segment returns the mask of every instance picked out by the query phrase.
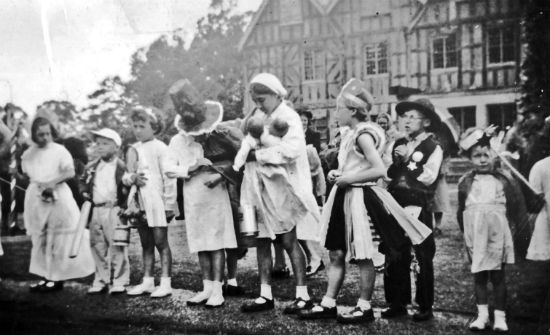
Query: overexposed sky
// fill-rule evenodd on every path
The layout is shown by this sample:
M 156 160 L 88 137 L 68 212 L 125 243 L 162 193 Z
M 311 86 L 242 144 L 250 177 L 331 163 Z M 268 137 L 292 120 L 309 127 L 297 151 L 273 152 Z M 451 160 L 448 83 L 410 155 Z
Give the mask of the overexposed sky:
M 12 101 L 29 113 L 34 113 L 37 105 L 48 99 L 66 99 L 80 106 L 85 105 L 87 95 L 97 88 L 98 82 L 109 75 L 121 75 L 124 79 L 129 76 L 131 54 L 139 48 L 147 45 L 164 33 L 181 28 L 186 40 L 191 40 L 197 20 L 206 15 L 211 0 L 0 0 L 0 105 Z M 257 10 L 262 0 L 239 0 L 237 11 Z

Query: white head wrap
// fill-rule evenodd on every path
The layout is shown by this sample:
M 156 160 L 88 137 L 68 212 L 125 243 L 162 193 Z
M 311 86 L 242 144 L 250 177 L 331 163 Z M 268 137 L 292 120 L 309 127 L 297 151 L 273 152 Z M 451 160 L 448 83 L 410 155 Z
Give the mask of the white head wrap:
M 286 97 L 288 93 L 286 89 L 283 86 L 280 80 L 274 75 L 270 73 L 261 73 L 255 76 L 251 79 L 251 84 L 257 83 L 266 86 L 282 98 Z

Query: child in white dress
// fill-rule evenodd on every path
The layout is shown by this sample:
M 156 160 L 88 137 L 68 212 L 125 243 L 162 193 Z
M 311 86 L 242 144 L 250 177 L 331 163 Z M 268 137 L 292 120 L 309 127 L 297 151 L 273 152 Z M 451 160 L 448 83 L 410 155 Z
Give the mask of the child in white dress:
M 545 204 L 541 211 L 538 215 L 535 222 L 534 229 L 528 250 L 526 258 L 530 260 L 543 261 L 550 259 L 550 156 L 535 163 L 530 172 L 529 179 L 531 186 L 535 191 L 544 195 L 545 199 Z
M 129 173 L 125 175 L 124 182 L 129 186 L 138 186 L 139 202 L 141 209 L 145 213 L 146 221 L 139 224 L 138 229 L 143 250 L 144 273 L 143 282 L 126 293 L 133 296 L 150 293 L 152 298 L 159 298 L 171 295 L 171 266 L 172 258 L 167 236 L 167 224 L 174 216 L 177 209 L 176 198 L 176 180 L 165 177 L 165 173 L 170 165 L 168 146 L 154 137 L 163 129 L 160 117 L 151 108 L 134 108 L 130 116 L 134 134 L 139 142 L 132 145 L 127 162 Z M 153 273 L 155 248 L 159 251 L 161 262 L 161 273 L 160 286 L 155 288 Z
M 482 330 L 489 327 L 488 295 L 487 288 L 488 280 L 492 283 L 495 296 L 495 306 L 493 330 L 498 331 L 508 331 L 505 317 L 506 295 L 505 272 L 505 264 L 513 264 L 515 259 L 514 246 L 510 225 L 517 221 L 518 213 L 525 213 L 524 201 L 518 185 L 513 179 L 502 171 L 494 168 L 494 162 L 488 136 L 484 135 L 468 147 L 462 144 L 474 166 L 474 170 L 465 175 L 460 179 L 458 187 L 459 191 L 458 220 L 460 227 L 463 231 L 466 248 L 471 262 L 471 271 L 474 275 L 475 292 L 478 314 L 477 319 L 468 326 L 472 330 Z M 474 133 L 466 130 L 462 143 L 473 143 L 467 139 Z

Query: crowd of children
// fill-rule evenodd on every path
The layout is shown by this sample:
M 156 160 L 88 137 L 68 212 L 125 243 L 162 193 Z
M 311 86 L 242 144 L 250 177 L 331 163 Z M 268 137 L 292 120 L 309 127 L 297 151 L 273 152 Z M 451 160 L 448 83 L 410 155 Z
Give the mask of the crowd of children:
M 371 301 L 376 276 L 374 260 L 382 253 L 385 257 L 384 290 L 388 308 L 382 312 L 383 319 L 407 315 L 407 305 L 411 303 L 410 267 L 414 256 L 418 264 L 416 272 L 416 302 L 419 307 L 412 320 L 425 321 L 433 318 L 435 253 L 433 203 L 440 180 L 444 151 L 432 134 L 441 126 L 441 121 L 430 101 L 422 99 L 397 103 L 396 111 L 403 124 L 403 136 L 390 136 L 391 116 L 381 115 L 378 123 L 371 122 L 369 112 L 375 102 L 362 81 L 353 78 L 344 86 L 337 99 L 336 118 L 341 129 L 339 149 L 325 179 L 332 187 L 327 194 L 322 165 L 315 146 L 306 147 L 306 139 L 315 137 L 308 128 L 310 116 L 301 117 L 283 100 L 287 93 L 280 81 L 270 73 L 256 75 L 249 86 L 256 108 L 242 120 L 222 123 L 223 107 L 217 102 L 203 100 L 188 80 L 180 80 L 171 87 L 169 93 L 177 114 L 176 125 L 179 131 L 167 145 L 155 137 L 164 129 L 159 111 L 148 107 L 133 107 L 129 119 L 137 142 L 120 154 L 122 139 L 114 130 L 106 128 L 92 132 L 98 158 L 89 163 L 81 180 L 81 194 L 91 205 L 86 230 L 78 230 L 78 207 L 65 181 L 74 176 L 73 161 L 65 148 L 53 142 L 56 130 L 47 118 L 37 117 L 32 124 L 31 133 L 33 144 L 22 157 L 22 170 L 31 180 L 25 199 L 25 224 L 33 244 L 30 272 L 44 279 L 30 287 L 32 291 L 48 292 L 61 289 L 65 280 L 95 274 L 87 294 L 126 294 L 133 296 L 147 294 L 154 299 L 171 295 L 172 256 L 168 240 L 168 223 L 179 214 L 184 214 L 190 253 L 197 253 L 203 281 L 203 289 L 186 302 L 188 306 L 222 307 L 226 296 L 238 289 L 235 273 L 240 243 L 235 203 L 240 202 L 245 220 L 255 228 L 260 290 L 258 298 L 241 306 L 242 312 L 249 313 L 274 309 L 274 298 L 271 289 L 272 260 L 271 245 L 274 240 L 288 253 L 296 281 L 296 300 L 284 308 L 284 313 L 297 315 L 301 319 L 333 318 L 344 324 L 374 321 Z M 476 128 L 464 132 L 461 147 L 464 155 L 473 163 L 474 169 L 460 179 L 458 187 L 458 219 L 471 265 L 478 315 L 468 328 L 478 331 L 489 327 L 487 282 L 493 285 L 495 297 L 493 330 L 508 330 L 505 317 L 506 301 L 505 265 L 513 263 L 515 258 L 513 233 L 525 217 L 525 206 L 518 182 L 499 166 L 489 133 Z M 550 229 L 548 210 L 550 198 L 550 157 L 534 165 L 530 179 L 533 190 L 545 196 L 546 203 L 537 218 L 527 257 L 533 260 L 550 260 Z M 129 289 L 130 269 L 127 247 L 115 243 L 115 229 L 137 228 L 141 242 L 144 274 L 139 284 Z M 359 266 L 359 295 L 356 307 L 347 313 L 337 314 L 336 300 L 345 277 L 346 261 Z M 319 304 L 313 304 L 306 285 L 306 273 L 316 273 L 323 266 L 319 245 L 329 250 L 328 281 L 326 291 Z M 160 286 L 156 287 L 153 276 L 155 249 L 159 252 L 161 268 Z M 183 213 L 179 213 L 176 201 L 178 178 L 183 180 Z M 82 234 L 82 243 L 70 254 L 75 232 Z M 227 257 L 228 276 L 224 270 Z

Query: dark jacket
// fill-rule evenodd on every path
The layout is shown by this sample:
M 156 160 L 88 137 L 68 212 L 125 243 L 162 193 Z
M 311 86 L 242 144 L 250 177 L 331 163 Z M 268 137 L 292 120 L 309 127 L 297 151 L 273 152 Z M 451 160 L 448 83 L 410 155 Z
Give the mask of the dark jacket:
M 422 157 L 418 162 L 414 162 L 411 155 L 406 162 L 392 163 L 388 169 L 387 173 L 388 177 L 392 179 L 388 186 L 388 190 L 401 206 L 406 206 L 413 205 L 423 207 L 427 206 L 433 197 L 437 185 L 437 181 L 428 186 L 417 180 L 424 170 L 423 167 L 438 145 L 431 135 L 416 147 L 414 151 L 422 153 Z M 396 141 L 392 151 L 394 157 L 396 148 L 407 143 L 407 138 L 401 138 Z M 415 169 L 410 169 L 411 164 L 415 166 Z
M 320 133 L 313 130 L 309 128 L 307 128 L 305 132 L 305 138 L 306 144 L 310 144 L 314 146 L 318 154 L 321 150 L 320 146 L 321 142 L 321 137 Z
M 124 162 L 117 157 L 117 164 L 115 172 L 115 181 L 117 185 L 117 205 L 121 208 L 126 208 L 127 204 L 128 187 L 122 183 L 122 178 L 124 174 L 127 170 Z M 93 199 L 93 185 L 95 177 L 96 169 L 99 163 L 100 163 L 100 159 L 96 159 L 88 164 L 82 177 L 80 181 L 80 189 L 81 193 L 87 193 L 90 199 Z
M 516 179 L 504 171 L 497 169 L 490 174 L 502 182 L 506 199 L 506 214 L 510 227 L 516 249 L 516 253 L 521 257 L 525 254 L 531 236 L 525 202 L 520 186 Z M 457 219 L 459 226 L 462 231 L 464 226 L 463 215 L 466 200 L 471 190 L 474 178 L 477 173 L 476 171 L 470 171 L 459 179 L 458 188 L 458 200 Z

